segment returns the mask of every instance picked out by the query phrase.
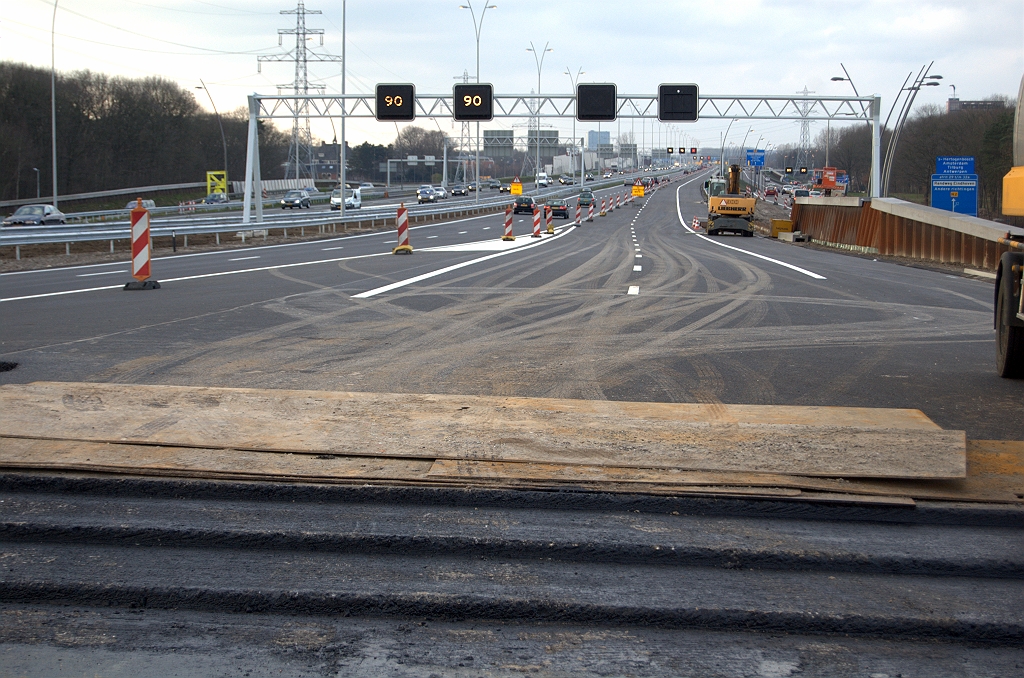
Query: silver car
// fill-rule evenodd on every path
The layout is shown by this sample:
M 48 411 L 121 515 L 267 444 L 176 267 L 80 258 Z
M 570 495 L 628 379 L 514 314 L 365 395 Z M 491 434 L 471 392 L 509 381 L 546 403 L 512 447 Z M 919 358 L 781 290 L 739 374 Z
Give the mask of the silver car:
M 443 186 L 438 185 L 433 187 L 438 199 L 447 199 L 449 196 L 447 189 Z
M 65 224 L 65 215 L 52 205 L 25 205 L 18 208 L 13 215 L 3 220 L 2 226 L 24 226 Z

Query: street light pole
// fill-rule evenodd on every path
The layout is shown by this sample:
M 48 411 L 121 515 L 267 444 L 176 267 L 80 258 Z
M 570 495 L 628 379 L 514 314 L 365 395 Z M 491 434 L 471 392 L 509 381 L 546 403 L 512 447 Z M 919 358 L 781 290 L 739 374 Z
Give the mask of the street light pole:
M 541 74 L 544 58 L 547 52 L 554 51 L 548 48 L 549 43 L 547 41 L 538 61 L 537 53 L 531 40 L 530 47 L 527 51 L 533 52 L 538 73 L 537 100 L 537 109 L 535 112 L 537 129 L 535 142 L 536 142 L 535 188 L 539 191 L 539 179 L 540 167 L 539 163 L 540 139 L 540 113 L 541 101 L 540 97 L 541 93 Z
M 486 0 L 478 23 L 471 1 L 467 0 L 468 5 L 460 5 L 460 9 L 470 9 L 473 22 L 476 40 L 476 83 L 480 83 L 480 36 L 483 22 L 487 9 L 498 7 L 495 5 L 487 5 Z M 479 204 L 479 198 L 481 190 L 480 173 L 480 123 L 476 122 L 476 181 L 475 202 Z
M 737 119 L 733 118 L 730 122 L 725 133 L 721 139 L 720 164 L 720 172 L 723 177 L 725 176 L 725 158 L 724 154 L 727 137 L 732 125 Z
M 52 148 L 52 196 L 54 209 L 58 208 L 57 170 L 56 129 L 55 90 L 55 23 L 58 4 L 58 0 L 54 0 L 54 8 L 51 29 L 51 126 Z
M 568 67 L 565 74 L 569 76 L 572 86 L 573 96 L 575 97 L 579 77 L 584 73 L 581 66 L 574 77 Z M 575 126 L 576 118 L 574 115 L 573 120 L 573 129 L 572 138 L 573 147 L 575 150 L 576 139 L 575 135 L 576 133 Z M 575 185 L 575 163 L 573 163 L 573 185 Z M 583 178 L 582 165 L 580 174 L 581 186 L 583 183 Z M 581 154 L 584 153 L 582 147 L 580 150 Z
M 202 78 L 200 78 L 201 86 L 196 88 L 205 90 L 216 115 L 220 129 L 220 133 L 222 138 L 223 152 L 223 166 L 225 174 L 226 175 L 228 167 L 227 160 L 227 154 L 226 139 L 221 118 L 211 95 Z

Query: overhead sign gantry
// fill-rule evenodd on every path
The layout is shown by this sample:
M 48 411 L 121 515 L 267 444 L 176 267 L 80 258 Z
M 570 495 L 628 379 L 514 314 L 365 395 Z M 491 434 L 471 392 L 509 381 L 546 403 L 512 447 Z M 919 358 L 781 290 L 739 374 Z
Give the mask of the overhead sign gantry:
M 614 83 L 579 83 L 575 92 L 567 94 L 495 94 L 491 84 L 463 83 L 455 85 L 452 93 L 443 95 L 417 95 L 413 83 L 388 84 L 383 83 L 376 86 L 374 94 L 312 95 L 268 95 L 254 94 L 249 96 L 249 133 L 247 151 L 243 221 L 250 224 L 253 196 L 261 194 L 257 120 L 294 119 L 297 109 L 309 118 L 374 118 L 381 121 L 411 121 L 419 117 L 448 117 L 462 121 L 489 121 L 495 118 L 573 118 L 582 122 L 606 122 L 621 119 L 655 119 L 665 122 L 693 122 L 702 119 L 794 120 L 800 121 L 865 122 L 872 125 L 871 196 L 880 196 L 880 97 L 787 95 L 701 95 L 696 84 L 661 84 L 656 95 L 622 95 Z M 257 221 L 262 221 L 262 201 L 255 200 Z M 697 148 L 690 148 L 691 154 L 696 156 Z

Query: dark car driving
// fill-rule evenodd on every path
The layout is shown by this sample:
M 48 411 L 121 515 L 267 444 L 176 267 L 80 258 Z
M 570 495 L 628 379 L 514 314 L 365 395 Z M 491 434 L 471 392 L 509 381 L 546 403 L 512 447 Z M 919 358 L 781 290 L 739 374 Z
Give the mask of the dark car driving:
M 532 214 L 537 205 L 536 202 L 532 196 L 517 196 L 513 206 L 513 213 L 517 214 L 523 212 Z
M 52 205 L 25 205 L 18 208 L 13 215 L 2 221 L 3 227 L 12 226 L 49 225 L 65 223 L 65 215 Z
M 282 210 L 286 208 L 292 209 L 296 207 L 300 208 L 310 208 L 310 199 L 308 193 L 304 190 L 288 190 L 280 202 Z
M 578 198 L 578 204 L 582 207 L 588 207 L 594 204 L 595 199 L 593 193 L 589 191 L 583 191 Z
M 554 199 L 547 203 L 551 209 L 553 217 L 561 217 L 565 219 L 570 219 L 569 210 L 569 206 L 566 200 L 562 199 Z

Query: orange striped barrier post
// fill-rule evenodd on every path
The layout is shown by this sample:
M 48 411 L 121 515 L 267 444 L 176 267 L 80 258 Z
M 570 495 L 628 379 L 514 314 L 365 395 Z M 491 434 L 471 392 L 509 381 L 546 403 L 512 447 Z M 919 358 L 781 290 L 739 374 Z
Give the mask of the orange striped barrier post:
M 533 233 L 531 237 L 537 238 L 541 238 L 541 223 L 540 208 L 535 205 L 533 215 Z
M 546 230 L 547 234 L 554 234 L 553 223 L 553 212 L 551 206 L 545 206 Z
M 606 205 L 606 199 L 602 196 L 601 209 L 599 215 L 603 217 L 607 216 Z
M 575 226 L 580 226 L 582 222 L 581 219 L 581 206 L 578 200 L 576 208 L 575 221 Z
M 621 194 L 617 196 L 617 209 L 622 207 L 622 196 Z
M 589 206 L 588 209 L 588 216 L 587 220 L 588 222 L 592 222 L 594 217 L 594 202 L 592 201 Z
M 514 241 L 515 237 L 513 234 L 513 210 L 511 206 L 506 208 L 505 215 L 504 235 L 502 237 L 502 241 Z
M 151 276 L 151 255 L 150 214 L 142 205 L 142 200 L 138 197 L 136 207 L 130 211 L 131 231 L 132 265 L 132 275 L 135 280 L 126 284 L 123 290 L 139 290 L 160 289 L 158 281 L 148 280 Z
M 409 254 L 413 253 L 413 248 L 410 244 L 409 238 L 408 219 L 408 209 L 404 207 L 404 203 L 400 203 L 396 217 L 397 230 L 398 234 L 397 240 L 398 244 L 393 250 L 393 254 Z

